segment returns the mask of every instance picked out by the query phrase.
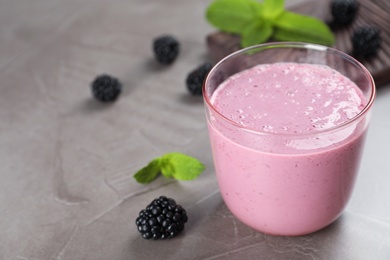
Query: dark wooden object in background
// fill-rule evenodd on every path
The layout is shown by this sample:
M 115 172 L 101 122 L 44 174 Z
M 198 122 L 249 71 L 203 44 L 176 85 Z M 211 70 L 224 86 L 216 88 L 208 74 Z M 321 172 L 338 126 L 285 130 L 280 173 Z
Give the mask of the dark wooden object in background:
M 376 26 L 381 29 L 382 46 L 377 56 L 370 59 L 360 60 L 368 69 L 374 78 L 377 86 L 381 86 L 390 82 L 390 0 L 359 0 L 360 6 L 356 19 L 347 27 L 339 28 L 332 26 L 329 2 L 329 0 L 307 0 L 288 9 L 290 10 L 299 13 L 316 17 L 329 24 L 336 37 L 336 41 L 333 47 L 346 53 L 351 54 L 352 50 L 351 36 L 354 29 L 360 26 L 368 25 L 372 26 Z M 216 62 L 231 53 L 240 49 L 240 40 L 239 36 L 221 32 L 215 32 L 207 36 L 207 44 L 212 60 Z

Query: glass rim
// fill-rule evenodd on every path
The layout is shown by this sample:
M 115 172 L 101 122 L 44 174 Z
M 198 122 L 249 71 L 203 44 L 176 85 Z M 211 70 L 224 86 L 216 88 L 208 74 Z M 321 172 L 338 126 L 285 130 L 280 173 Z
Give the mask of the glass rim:
M 267 43 L 255 45 L 238 50 L 228 55 L 215 64 L 208 74 L 203 83 L 202 92 L 203 100 L 206 101 L 206 105 L 219 117 L 224 121 L 246 131 L 262 135 L 277 136 L 299 136 L 318 135 L 316 134 L 331 132 L 348 126 L 359 120 L 361 118 L 368 112 L 373 105 L 376 95 L 376 89 L 374 80 L 371 74 L 365 66 L 353 57 L 341 51 L 334 48 L 316 44 L 300 42 L 270 42 L 272 43 Z M 366 105 L 364 107 L 356 116 L 338 125 L 332 127 L 311 132 L 297 133 L 277 133 L 262 131 L 249 126 L 244 126 L 229 118 L 222 114 L 212 103 L 206 89 L 211 77 L 215 72 L 224 62 L 242 54 L 256 49 L 261 50 L 270 49 L 273 48 L 278 48 L 303 49 L 321 51 L 325 53 L 330 52 L 342 57 L 360 68 L 368 79 L 370 84 L 371 93 Z

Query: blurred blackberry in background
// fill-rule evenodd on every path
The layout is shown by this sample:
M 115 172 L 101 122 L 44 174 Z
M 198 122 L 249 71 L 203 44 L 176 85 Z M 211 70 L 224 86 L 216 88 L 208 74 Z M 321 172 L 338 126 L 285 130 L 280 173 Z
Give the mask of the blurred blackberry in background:
M 97 76 L 91 84 L 92 93 L 94 97 L 98 100 L 102 102 L 112 102 L 116 100 L 120 94 L 121 93 L 122 85 L 117 78 L 104 74 L 102 75 Z
M 381 46 L 381 38 L 380 31 L 377 27 L 367 26 L 357 27 L 353 32 L 352 39 L 351 38 L 352 43 L 353 51 L 352 49 L 353 56 L 357 57 L 368 58 L 375 56 L 378 52 Z
M 172 199 L 164 196 L 159 196 L 161 197 L 155 199 L 143 210 L 139 214 L 136 220 L 137 229 L 142 235 L 143 239 L 154 239 L 152 240 L 172 238 L 178 235 L 184 228 L 184 224 L 187 222 L 188 218 L 185 210 Z
M 174 37 L 169 35 L 164 35 L 166 36 L 161 36 L 153 40 L 153 50 L 157 61 L 162 64 L 170 64 L 174 62 L 177 57 L 179 53 L 180 48 L 180 44 Z
M 333 22 L 337 25 L 346 25 L 352 22 L 356 16 L 359 8 L 359 4 L 357 0 L 332 0 L 330 4 L 331 8 L 331 13 L 333 17 Z
M 205 79 L 208 74 L 212 68 L 214 66 L 210 63 L 208 62 L 201 65 L 192 71 L 188 74 L 186 80 L 186 84 L 187 88 L 192 95 L 194 95 L 198 96 L 202 95 L 202 86 Z

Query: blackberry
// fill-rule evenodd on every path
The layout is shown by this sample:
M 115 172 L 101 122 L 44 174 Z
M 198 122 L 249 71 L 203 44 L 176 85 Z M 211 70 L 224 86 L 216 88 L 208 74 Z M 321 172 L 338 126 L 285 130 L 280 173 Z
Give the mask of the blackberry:
M 356 16 L 359 6 L 359 4 L 357 0 L 332 0 L 331 3 L 331 13 L 333 17 L 333 22 L 337 25 L 346 25 L 352 22 Z
M 163 36 L 161 36 L 155 39 L 153 43 L 153 50 L 157 61 L 162 64 L 170 64 L 174 62 L 177 57 L 179 53 L 180 48 L 180 44 L 174 37 L 167 35 Z
M 174 237 L 180 233 L 184 228 L 184 224 L 187 222 L 188 218 L 185 210 L 172 199 L 164 196 L 159 196 L 161 197 L 155 199 L 144 209 L 140 211 L 139 215 L 136 220 L 137 229 L 142 235 L 143 239 L 151 239 L 155 240 L 160 239 L 169 239 Z
M 375 56 L 378 52 L 381 46 L 381 38 L 380 31 L 377 27 L 367 26 L 363 26 L 355 29 L 353 32 L 352 38 L 353 56 L 357 57 L 368 58 Z
M 192 95 L 198 95 L 196 96 L 202 95 L 202 86 L 205 79 L 208 74 L 212 68 L 213 67 L 211 63 L 208 62 L 201 65 L 189 73 L 186 79 L 186 84 L 187 88 Z
M 111 76 L 103 74 L 96 77 L 94 81 L 91 84 L 92 92 L 94 97 L 98 100 L 104 102 L 111 102 L 116 100 L 120 94 L 121 93 L 122 85 L 119 81 L 119 80 Z

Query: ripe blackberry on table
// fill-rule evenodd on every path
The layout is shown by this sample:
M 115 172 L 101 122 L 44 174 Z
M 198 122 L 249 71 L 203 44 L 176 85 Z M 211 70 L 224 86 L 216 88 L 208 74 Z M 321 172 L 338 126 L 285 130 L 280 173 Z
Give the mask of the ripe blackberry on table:
M 331 13 L 333 17 L 333 22 L 337 25 L 346 25 L 352 22 L 355 18 L 357 14 L 359 8 L 359 4 L 357 0 L 332 0 L 330 4 L 331 8 Z
M 151 239 L 155 240 L 162 239 L 169 239 L 174 237 L 178 235 L 184 228 L 184 224 L 187 222 L 188 218 L 185 210 L 172 199 L 164 196 L 159 196 L 161 197 L 155 199 L 144 209 L 140 213 L 136 220 L 137 229 L 142 235 L 143 239 Z
M 351 38 L 352 43 L 353 51 L 352 49 L 353 56 L 357 57 L 368 58 L 375 56 L 378 52 L 381 46 L 381 38 L 380 31 L 377 27 L 367 26 L 357 27 L 353 32 L 352 39 Z
M 187 88 L 192 95 L 194 95 L 198 96 L 202 95 L 202 86 L 205 79 L 208 74 L 212 68 L 214 66 L 210 63 L 208 62 L 201 65 L 192 71 L 188 74 L 186 80 L 186 84 Z
M 158 62 L 162 64 L 169 64 L 173 63 L 179 54 L 180 48 L 180 44 L 177 39 L 172 36 L 168 35 L 164 35 L 166 36 L 161 36 L 153 40 L 153 49 L 155 57 Z
M 120 94 L 122 89 L 122 85 L 117 78 L 113 77 L 109 75 L 104 74 L 102 75 L 97 76 L 91 84 L 92 93 L 95 98 L 100 101 L 105 102 L 112 102 L 116 100 Z

